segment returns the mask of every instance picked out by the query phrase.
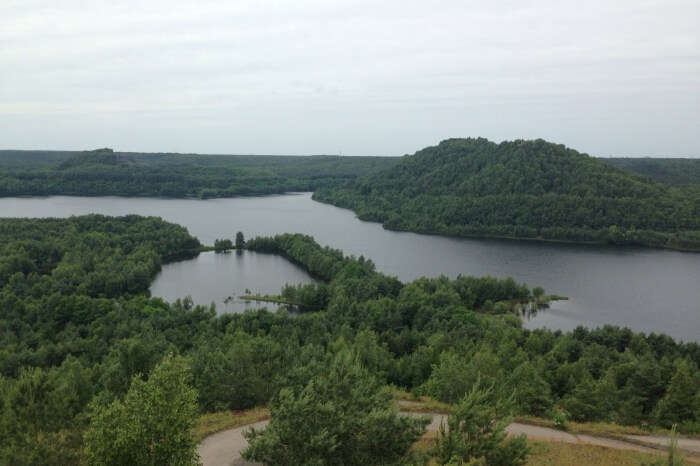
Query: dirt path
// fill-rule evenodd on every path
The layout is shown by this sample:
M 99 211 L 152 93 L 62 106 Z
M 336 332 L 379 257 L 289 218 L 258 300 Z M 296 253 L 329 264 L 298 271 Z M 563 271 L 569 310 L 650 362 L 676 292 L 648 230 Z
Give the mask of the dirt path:
M 512 423 L 506 429 L 508 433 L 514 435 L 525 434 L 528 438 L 536 440 L 596 445 L 615 449 L 659 453 L 659 447 L 663 447 L 669 443 L 667 438 L 655 436 L 627 436 L 631 441 L 629 442 L 581 434 L 577 435 L 554 429 L 518 423 Z M 263 421 L 253 424 L 220 432 L 207 438 L 200 444 L 198 451 L 204 466 L 247 466 L 260 464 L 245 461 L 241 457 L 241 451 L 247 446 L 247 442 L 241 433 L 250 427 L 261 428 L 267 425 L 268 421 Z M 437 431 L 441 423 L 447 416 L 437 413 L 406 413 L 415 416 L 428 416 L 432 418 L 431 422 L 428 426 L 428 431 Z M 679 439 L 679 447 L 700 457 L 700 440 L 692 439 Z M 651 445 L 647 446 L 639 444 L 640 442 Z
M 632 441 L 645 443 L 651 445 L 655 445 L 663 447 L 668 446 L 668 438 L 663 436 L 639 435 L 626 435 L 625 437 Z M 680 449 L 693 454 L 691 455 L 700 457 L 700 439 L 682 438 L 678 438 L 678 446 Z
M 233 465 L 237 466 L 256 465 L 260 464 L 246 461 L 241 457 L 242 450 L 247 446 L 247 442 L 242 434 L 244 430 L 251 428 L 249 427 L 261 428 L 267 425 L 269 421 L 261 421 L 256 423 L 220 432 L 207 437 L 198 447 L 198 452 L 204 466 L 229 466 Z

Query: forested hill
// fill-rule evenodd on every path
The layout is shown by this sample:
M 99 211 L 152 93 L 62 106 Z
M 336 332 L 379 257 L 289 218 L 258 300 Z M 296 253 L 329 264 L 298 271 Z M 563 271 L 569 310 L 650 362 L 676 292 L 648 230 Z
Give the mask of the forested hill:
M 83 152 L 73 156 L 61 162 L 58 166 L 58 170 L 65 170 L 82 166 L 98 166 L 109 165 L 113 166 L 122 165 L 131 165 L 135 163 L 131 160 L 123 156 L 118 156 L 112 149 L 106 148 Z
M 559 145 L 540 140 L 495 143 L 482 138 L 471 139 L 450 139 L 402 158 L 400 164 L 340 185 L 321 188 L 314 194 L 314 199 L 353 209 L 361 219 L 383 222 L 386 228 L 462 236 L 488 236 L 628 244 L 700 250 L 700 197 L 698 190 L 666 186 L 616 168 L 600 160 Z
M 0 196 L 51 195 L 81 195 L 94 196 L 107 195 L 132 196 L 195 197 L 204 198 L 281 193 L 295 191 L 310 191 L 323 186 L 375 172 L 399 162 L 396 157 L 347 157 L 320 155 L 314 156 L 222 155 L 116 152 L 106 148 L 93 151 L 78 152 L 26 151 L 0 151 Z
M 665 183 L 675 185 L 700 185 L 700 159 L 696 158 L 655 158 L 643 157 L 641 158 L 602 158 L 599 159 L 615 167 L 649 177 L 654 181 L 661 183 Z

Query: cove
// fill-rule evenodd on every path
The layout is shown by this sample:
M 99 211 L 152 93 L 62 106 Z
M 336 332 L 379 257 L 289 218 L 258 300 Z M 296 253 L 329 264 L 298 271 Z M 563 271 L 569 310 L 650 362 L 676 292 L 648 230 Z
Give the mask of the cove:
M 217 312 L 242 312 L 247 309 L 267 308 L 273 311 L 277 306 L 269 303 L 241 300 L 240 296 L 246 294 L 248 289 L 252 295 L 277 295 L 284 284 L 308 283 L 315 282 L 304 270 L 279 256 L 248 251 L 239 251 L 224 253 L 216 253 L 212 251 L 199 254 L 196 258 L 165 264 L 161 272 L 152 283 L 150 290 L 152 295 L 162 297 L 170 301 L 190 295 L 194 303 L 206 305 L 215 302 Z
M 569 330 L 579 325 L 597 327 L 607 324 L 631 327 L 635 331 L 663 333 L 684 341 L 700 341 L 700 254 L 661 250 L 500 240 L 452 238 L 383 230 L 380 224 L 359 221 L 351 211 L 312 201 L 309 193 L 273 196 L 204 200 L 184 199 L 93 197 L 0 198 L 0 217 L 63 217 L 90 213 L 155 215 L 185 226 L 205 244 L 213 244 L 215 238 L 232 238 L 239 229 L 248 237 L 288 232 L 311 234 L 320 244 L 342 249 L 346 254 L 363 255 L 375 262 L 378 270 L 407 281 L 423 276 L 490 275 L 501 278 L 510 276 L 531 286 L 542 286 L 549 292 L 569 297 L 568 301 L 555 302 L 549 309 L 523 321 L 525 326 Z M 239 291 L 242 276 L 262 273 L 258 288 L 242 285 L 254 291 L 276 293 L 286 282 L 293 283 L 311 279 L 298 270 L 291 274 L 281 262 L 245 261 L 238 263 L 234 255 L 212 255 L 165 265 L 151 288 L 152 294 L 171 300 L 191 294 L 198 304 L 210 304 Z M 237 312 L 239 305 L 219 310 Z

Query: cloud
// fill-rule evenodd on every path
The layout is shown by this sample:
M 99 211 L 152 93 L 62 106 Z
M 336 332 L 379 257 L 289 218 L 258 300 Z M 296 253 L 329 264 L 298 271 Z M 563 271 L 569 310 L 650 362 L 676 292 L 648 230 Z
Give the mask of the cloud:
M 271 153 L 331 153 L 400 155 L 447 137 L 481 135 L 496 139 L 545 137 L 597 155 L 700 155 L 700 9 L 696 1 L 507 1 L 361 1 L 111 2 L 57 1 L 21 1 L 4 4 L 0 30 L 0 105 L 2 146 L 9 148 L 86 148 L 109 145 L 121 150 Z

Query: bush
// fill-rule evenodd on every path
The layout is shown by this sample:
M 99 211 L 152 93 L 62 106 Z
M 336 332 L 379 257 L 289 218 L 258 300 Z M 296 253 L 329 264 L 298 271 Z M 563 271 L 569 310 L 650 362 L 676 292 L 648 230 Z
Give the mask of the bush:
M 185 466 L 198 464 L 196 446 L 191 431 L 197 408 L 197 393 L 190 385 L 190 375 L 183 359 L 167 356 L 152 372 L 148 380 L 144 381 L 138 376 L 134 377 L 130 388 L 123 401 L 117 400 L 105 407 L 97 407 L 85 436 L 85 455 L 90 465 L 172 465 Z
M 565 411 L 560 409 L 556 409 L 553 415 L 553 420 L 556 428 L 560 430 L 564 430 L 564 431 L 568 429 L 567 423 L 568 421 L 568 417 Z
M 447 426 L 441 424 L 435 450 L 435 454 L 440 464 L 481 464 L 511 466 L 524 465 L 529 451 L 524 435 L 507 440 L 505 428 L 510 422 L 509 416 L 513 400 L 494 397 L 492 386 L 483 390 L 477 380 L 470 392 L 462 399 L 448 418 Z
M 214 248 L 216 252 L 219 252 L 228 250 L 233 249 L 233 242 L 229 239 L 216 239 L 214 243 Z
M 428 421 L 399 415 L 397 409 L 393 406 L 391 393 L 363 368 L 351 352 L 343 349 L 334 359 L 323 375 L 312 378 L 301 391 L 283 388 L 271 404 L 271 420 L 266 429 L 260 431 L 252 429 L 244 434 L 251 445 L 243 452 L 244 459 L 262 462 L 270 466 L 294 464 L 333 464 L 400 465 L 409 461 L 411 446 L 422 434 Z

